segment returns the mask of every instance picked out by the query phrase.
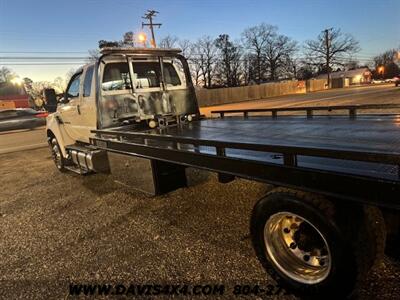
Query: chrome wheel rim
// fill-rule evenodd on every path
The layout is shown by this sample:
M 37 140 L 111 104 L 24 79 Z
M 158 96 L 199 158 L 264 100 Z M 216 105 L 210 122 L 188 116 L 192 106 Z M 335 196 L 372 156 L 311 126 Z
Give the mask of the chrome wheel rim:
M 323 234 L 311 222 L 300 216 L 289 212 L 280 212 L 271 216 L 267 221 L 264 228 L 264 238 L 267 255 L 274 266 L 291 279 L 304 284 L 316 284 L 326 279 L 330 272 L 332 259 L 330 250 L 327 242 Z
M 61 153 L 59 148 L 57 144 L 53 142 L 52 141 L 52 146 L 51 150 L 53 159 L 58 169 L 59 168 L 60 170 L 61 166 Z

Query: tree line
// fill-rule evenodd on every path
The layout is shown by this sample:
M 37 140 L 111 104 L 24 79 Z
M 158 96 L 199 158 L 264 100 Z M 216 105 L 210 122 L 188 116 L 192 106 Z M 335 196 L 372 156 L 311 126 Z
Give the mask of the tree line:
M 313 40 L 308 40 L 302 45 L 291 38 L 279 32 L 278 27 L 263 23 L 243 30 L 239 40 L 232 40 L 228 34 L 221 34 L 217 37 L 203 36 L 195 41 L 181 40 L 174 36 L 168 35 L 160 40 L 159 46 L 163 48 L 171 48 L 178 47 L 182 49 L 183 53 L 189 61 L 193 79 L 195 85 L 200 85 L 207 88 L 216 87 L 230 87 L 268 82 L 289 79 L 308 79 L 319 74 L 331 72 L 340 68 L 348 67 L 349 57 L 360 50 L 358 41 L 348 34 L 343 33 L 340 29 L 333 28 L 322 33 Z

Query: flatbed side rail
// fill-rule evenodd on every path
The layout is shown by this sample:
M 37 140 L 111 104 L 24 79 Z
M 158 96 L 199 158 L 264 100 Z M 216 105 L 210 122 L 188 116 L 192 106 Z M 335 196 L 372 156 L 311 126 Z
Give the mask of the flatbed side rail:
M 250 113 L 261 113 L 270 112 L 273 118 L 277 118 L 279 112 L 306 112 L 307 118 L 311 119 L 314 115 L 314 111 L 327 111 L 329 112 L 335 110 L 347 110 L 350 118 L 352 119 L 356 118 L 358 109 L 359 110 L 396 109 L 400 109 L 400 104 L 366 104 L 362 105 L 351 105 L 329 106 L 322 106 L 290 107 L 277 108 L 245 109 L 216 110 L 211 111 L 211 114 L 219 114 L 222 119 L 229 114 L 235 114 L 242 113 L 244 118 L 248 118 Z
M 305 147 L 266 144 L 259 144 L 239 142 L 232 142 L 213 140 L 201 139 L 189 137 L 174 136 L 165 134 L 160 135 L 156 134 L 141 132 L 111 131 L 113 130 L 94 130 L 93 133 L 100 137 L 103 135 L 110 136 L 119 140 L 130 139 L 137 139 L 145 145 L 148 140 L 165 141 L 175 144 L 187 144 L 197 146 L 206 146 L 215 147 L 217 152 L 228 148 L 231 149 L 248 150 L 272 153 L 281 153 L 287 165 L 296 165 L 297 156 L 309 156 L 327 158 L 348 160 L 388 164 L 400 166 L 400 153 L 389 153 L 348 150 Z
M 217 145 L 215 154 L 210 154 L 197 151 L 179 150 L 179 143 L 188 142 L 185 138 L 164 137 L 140 133 L 129 133 L 132 138 L 126 139 L 127 133 L 104 131 L 99 130 L 96 137 L 91 138 L 91 143 L 100 149 L 123 154 L 159 160 L 187 166 L 200 168 L 258 181 L 301 189 L 336 197 L 342 199 L 350 199 L 358 202 L 371 204 L 400 210 L 400 202 L 398 198 L 400 191 L 400 180 L 379 179 L 370 177 L 302 167 L 297 166 L 296 159 L 292 156 L 283 159 L 284 163 L 272 163 L 227 156 L 225 150 L 229 148 L 235 148 L 239 145 L 226 143 L 225 148 L 220 146 L 222 142 L 212 141 L 207 142 L 200 140 L 194 140 L 192 145 Z M 170 146 L 150 145 L 146 142 L 146 138 L 174 141 Z M 279 148 L 268 148 L 268 152 L 277 150 Z M 115 138 L 110 137 L 115 133 Z

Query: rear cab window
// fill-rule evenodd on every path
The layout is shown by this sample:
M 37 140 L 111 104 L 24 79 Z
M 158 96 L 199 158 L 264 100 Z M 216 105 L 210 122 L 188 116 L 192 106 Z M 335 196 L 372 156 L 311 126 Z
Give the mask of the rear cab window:
M 156 61 L 133 61 L 132 64 L 134 85 L 135 89 L 156 88 L 160 88 L 162 80 L 160 63 Z M 167 88 L 173 87 L 177 87 L 182 85 L 182 81 L 172 63 L 168 62 L 164 62 L 163 67 L 165 84 Z
M 131 84 L 129 72 L 129 65 L 125 62 L 113 62 L 105 64 L 104 71 L 103 70 L 102 89 L 104 91 L 118 91 L 131 89 Z

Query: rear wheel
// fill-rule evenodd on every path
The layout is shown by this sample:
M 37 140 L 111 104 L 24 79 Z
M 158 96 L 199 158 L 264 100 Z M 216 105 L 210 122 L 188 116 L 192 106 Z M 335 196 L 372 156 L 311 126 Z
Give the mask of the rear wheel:
M 50 142 L 50 147 L 53 160 L 58 170 L 62 171 L 61 172 L 65 171 L 65 160 L 62 153 L 59 145 L 55 137 L 53 137 Z
M 289 291 L 301 297 L 322 298 L 343 298 L 351 294 L 354 289 L 359 285 L 377 258 L 383 255 L 385 237 L 384 224 L 378 209 L 359 207 L 335 207 L 332 202 L 320 196 L 284 188 L 277 188 L 269 193 L 257 203 L 253 210 L 250 227 L 252 238 L 253 246 L 260 261 L 267 271 L 278 283 Z

